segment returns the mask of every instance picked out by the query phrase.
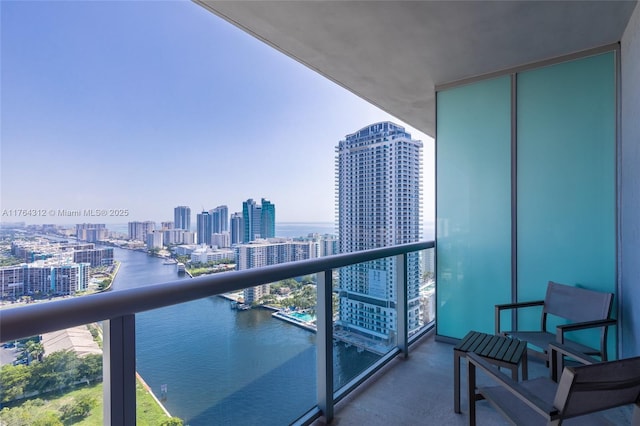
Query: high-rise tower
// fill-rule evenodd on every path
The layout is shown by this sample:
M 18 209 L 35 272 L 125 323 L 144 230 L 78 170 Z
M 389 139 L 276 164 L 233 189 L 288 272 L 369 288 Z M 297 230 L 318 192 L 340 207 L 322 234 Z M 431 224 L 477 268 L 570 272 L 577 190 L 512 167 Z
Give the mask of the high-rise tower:
M 202 244 L 211 245 L 212 241 L 212 235 L 213 231 L 212 222 L 212 218 L 211 214 L 207 211 L 203 211 L 202 213 L 197 214 L 197 243 Z
M 231 215 L 230 223 L 230 227 L 231 245 L 239 244 L 244 242 L 244 231 L 243 218 L 242 213 L 236 212 Z
M 262 198 L 261 203 L 262 210 L 261 211 L 261 234 L 262 238 L 275 238 L 275 205 L 268 200 Z
M 256 204 L 256 203 L 253 199 L 249 199 L 243 203 L 243 211 L 242 211 L 244 231 L 243 239 L 243 243 L 247 243 L 261 237 L 260 232 L 260 226 L 261 206 Z
M 421 233 L 421 164 L 422 142 L 415 140 L 401 127 L 390 122 L 372 124 L 348 136 L 337 145 L 336 179 L 338 226 L 340 251 L 344 253 L 419 241 Z M 396 273 L 394 259 L 382 259 L 340 269 L 340 317 L 336 324 L 346 330 L 376 341 L 393 344 L 397 332 L 396 289 Z M 409 333 L 418 328 L 420 315 L 419 308 L 420 267 L 418 253 L 408 254 L 407 283 Z
M 243 203 L 243 210 L 242 214 L 244 230 L 243 243 L 254 241 L 259 238 L 271 238 L 275 237 L 275 205 L 269 201 L 263 198 L 260 205 L 256 203 L 253 199 L 249 199 Z
M 185 230 L 190 231 L 191 221 L 191 209 L 186 206 L 179 206 L 174 208 L 174 229 L 181 229 Z
M 229 231 L 229 224 L 228 207 L 225 205 L 221 205 L 209 211 L 212 216 L 213 233 L 221 233 Z

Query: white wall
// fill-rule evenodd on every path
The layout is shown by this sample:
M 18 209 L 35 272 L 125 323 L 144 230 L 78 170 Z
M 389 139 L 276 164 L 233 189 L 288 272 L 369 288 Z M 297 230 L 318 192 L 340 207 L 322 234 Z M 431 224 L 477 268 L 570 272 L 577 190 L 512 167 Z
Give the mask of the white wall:
M 640 354 L 640 6 L 636 5 L 635 10 L 624 33 L 621 43 L 621 112 L 622 116 L 621 131 L 621 198 L 621 210 L 620 271 L 622 307 L 619 316 L 622 323 L 622 357 L 636 356 Z

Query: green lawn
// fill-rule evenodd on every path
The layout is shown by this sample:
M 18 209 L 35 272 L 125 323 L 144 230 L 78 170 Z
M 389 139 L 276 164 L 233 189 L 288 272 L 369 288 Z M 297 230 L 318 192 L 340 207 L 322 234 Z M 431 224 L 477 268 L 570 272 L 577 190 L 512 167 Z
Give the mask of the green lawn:
M 103 387 L 101 383 L 95 385 L 80 387 L 66 394 L 50 395 L 41 395 L 40 399 L 44 401 L 43 405 L 36 407 L 28 407 L 31 410 L 60 412 L 62 407 L 82 398 L 89 398 L 94 400 L 98 403 L 84 419 L 71 423 L 65 423 L 65 425 L 84 426 L 103 426 L 103 406 L 102 402 L 103 394 Z M 136 387 L 137 409 L 137 426 L 157 426 L 169 419 L 147 390 L 146 391 L 140 381 L 137 381 Z M 12 420 L 8 418 L 7 423 L 0 422 L 4 426 L 12 426 Z M 24 424 L 17 420 L 15 424 Z M 14 408 L 19 410 L 20 406 Z
M 149 392 L 145 390 L 140 381 L 136 381 L 137 414 L 137 426 L 158 426 L 163 420 L 167 420 L 167 416 L 164 412 L 158 405 Z M 89 416 L 82 421 L 74 424 L 78 426 L 102 426 L 103 422 L 102 401 L 99 406 L 94 408 Z M 90 392 L 94 392 L 101 402 L 102 400 L 102 383 L 91 388 Z M 81 390 L 73 392 L 83 392 Z

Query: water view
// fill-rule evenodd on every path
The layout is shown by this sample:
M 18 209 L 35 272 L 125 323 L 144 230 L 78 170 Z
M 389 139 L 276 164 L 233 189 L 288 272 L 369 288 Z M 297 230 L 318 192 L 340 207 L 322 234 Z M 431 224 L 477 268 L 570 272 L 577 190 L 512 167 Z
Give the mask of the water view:
M 288 424 L 316 404 L 316 367 L 315 334 L 272 317 L 270 311 L 261 309 L 242 311 L 232 310 L 228 301 L 218 296 L 136 315 L 137 353 L 137 370 L 172 415 L 180 417 L 190 426 L 220 424 Z M 143 253 L 115 248 L 114 257 L 123 263 L 114 284 L 115 290 L 189 278 L 177 276 L 174 265 L 164 265 L 162 260 Z M 334 349 L 334 382 L 339 387 L 376 360 L 378 356 L 339 344 Z

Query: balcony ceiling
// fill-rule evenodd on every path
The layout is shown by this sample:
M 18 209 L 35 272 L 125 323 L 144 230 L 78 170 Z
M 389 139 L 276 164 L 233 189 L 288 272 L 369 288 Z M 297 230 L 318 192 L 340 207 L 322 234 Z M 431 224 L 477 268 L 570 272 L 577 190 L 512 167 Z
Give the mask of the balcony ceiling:
M 635 1 L 333 1 L 224 1 L 194 0 L 199 4 L 391 114 L 430 135 L 435 133 L 435 99 L 434 86 L 580 51 L 620 41 L 624 30 L 635 6 Z

